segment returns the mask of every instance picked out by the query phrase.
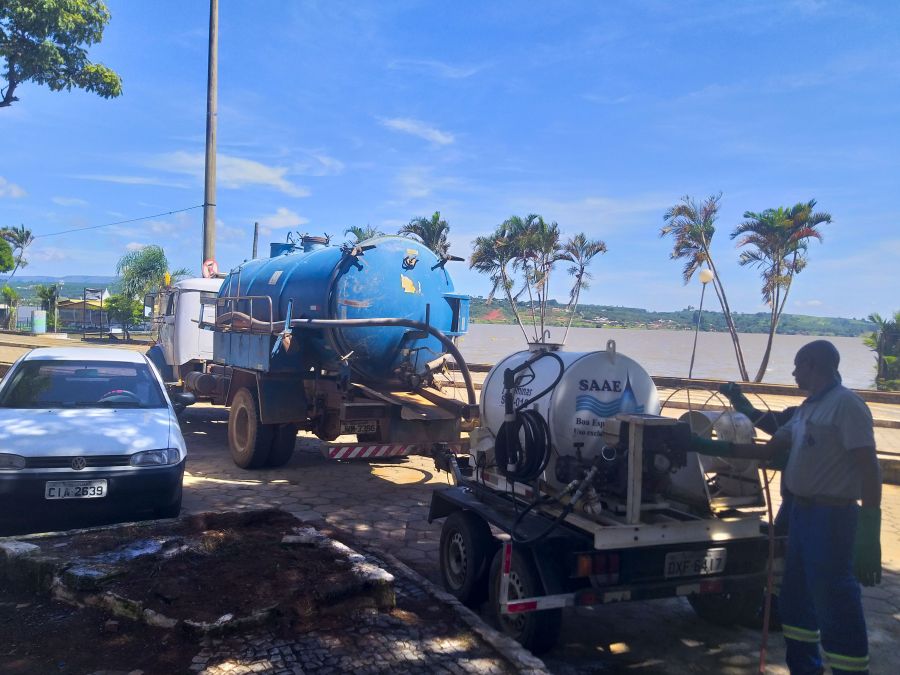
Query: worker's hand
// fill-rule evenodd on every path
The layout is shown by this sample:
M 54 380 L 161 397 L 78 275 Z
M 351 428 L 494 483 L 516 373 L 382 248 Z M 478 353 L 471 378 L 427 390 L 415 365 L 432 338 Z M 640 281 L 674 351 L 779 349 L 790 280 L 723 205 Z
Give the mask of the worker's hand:
M 691 449 L 696 452 L 706 455 L 722 457 L 732 457 L 734 453 L 733 443 L 725 441 L 714 440 L 693 434 L 691 436 Z
M 881 511 L 879 507 L 862 507 L 859 511 L 854 548 L 854 574 L 863 586 L 872 586 L 881 583 L 881 558 L 880 535 Z
M 720 385 L 719 392 L 726 396 L 736 411 L 748 416 L 753 422 L 758 415 L 758 412 L 753 406 L 743 393 L 740 386 L 734 382 L 729 382 Z

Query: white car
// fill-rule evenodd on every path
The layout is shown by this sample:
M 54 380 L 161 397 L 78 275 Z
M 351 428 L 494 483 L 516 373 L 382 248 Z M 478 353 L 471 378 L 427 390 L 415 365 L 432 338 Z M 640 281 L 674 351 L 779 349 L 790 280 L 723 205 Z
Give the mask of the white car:
M 186 447 L 176 414 L 195 401 L 192 394 L 167 395 L 159 374 L 142 353 L 129 350 L 104 348 L 36 348 L 14 363 L 0 385 L 0 535 L 51 528 L 128 520 L 143 517 L 176 517 L 180 511 Z

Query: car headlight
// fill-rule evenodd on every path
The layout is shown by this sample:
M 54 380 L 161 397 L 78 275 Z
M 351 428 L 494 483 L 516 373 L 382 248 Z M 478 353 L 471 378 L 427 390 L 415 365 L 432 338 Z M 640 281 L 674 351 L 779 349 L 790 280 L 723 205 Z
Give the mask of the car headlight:
M 19 470 L 25 468 L 26 464 L 25 458 L 19 455 L 8 453 L 0 453 L 0 470 Z
M 166 448 L 139 452 L 132 455 L 130 462 L 132 466 L 164 466 L 178 464 L 180 460 L 180 454 L 178 449 L 174 448 Z

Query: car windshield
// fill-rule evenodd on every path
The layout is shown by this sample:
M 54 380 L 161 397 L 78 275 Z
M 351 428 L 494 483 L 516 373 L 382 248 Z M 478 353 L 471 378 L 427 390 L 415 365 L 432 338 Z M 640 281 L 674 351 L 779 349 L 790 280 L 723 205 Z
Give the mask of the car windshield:
M 158 383 L 146 364 L 121 362 L 93 361 L 36 360 L 22 361 L 11 375 L 11 379 L 0 395 L 0 408 L 163 408 L 167 405 Z

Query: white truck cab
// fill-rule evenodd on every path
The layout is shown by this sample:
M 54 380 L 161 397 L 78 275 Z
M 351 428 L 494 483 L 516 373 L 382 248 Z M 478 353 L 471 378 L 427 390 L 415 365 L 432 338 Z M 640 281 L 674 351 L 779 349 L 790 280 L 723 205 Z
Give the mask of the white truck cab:
M 201 322 L 215 323 L 216 299 L 223 280 L 219 278 L 190 278 L 175 283 L 145 297 L 145 315 L 151 316 L 158 329 L 157 343 L 148 354 L 167 383 L 179 383 L 186 373 L 199 369 L 213 358 L 213 332 L 199 328 Z

